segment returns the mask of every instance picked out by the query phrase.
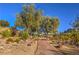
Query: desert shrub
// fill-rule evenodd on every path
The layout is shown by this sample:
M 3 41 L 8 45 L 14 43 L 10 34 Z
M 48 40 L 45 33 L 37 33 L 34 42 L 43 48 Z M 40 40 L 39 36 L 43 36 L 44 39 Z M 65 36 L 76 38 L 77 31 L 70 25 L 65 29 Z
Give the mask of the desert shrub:
M 6 30 L 2 32 L 3 37 L 11 37 L 12 33 L 11 30 Z
M 17 31 L 16 27 L 13 26 L 12 28 L 11 26 L 12 36 L 15 36 L 17 32 Z
M 19 43 L 20 39 L 18 38 L 13 42 Z
M 6 41 L 7 45 L 9 42 L 13 42 L 15 41 L 11 38 L 8 38 Z
M 20 37 L 24 40 L 26 40 L 29 36 L 28 32 L 24 31 L 22 31 L 20 35 Z
M 71 43 L 75 45 L 78 45 L 79 47 L 79 32 L 74 32 L 76 33 L 72 33 L 71 39 L 72 37 L 72 42 Z

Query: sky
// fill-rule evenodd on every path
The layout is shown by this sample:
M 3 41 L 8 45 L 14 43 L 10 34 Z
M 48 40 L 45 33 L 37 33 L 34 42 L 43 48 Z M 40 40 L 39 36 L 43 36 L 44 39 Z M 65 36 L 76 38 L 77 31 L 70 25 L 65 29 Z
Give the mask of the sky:
M 45 16 L 58 17 L 60 22 L 60 24 L 58 28 L 58 31 L 61 32 L 62 32 L 72 27 L 71 25 L 72 21 L 73 23 L 77 15 L 78 17 L 79 14 L 79 4 L 75 3 L 68 3 L 70 4 L 66 3 L 37 3 L 39 4 L 35 4 L 35 8 L 38 9 L 44 10 L 43 11 L 43 15 Z M 0 3 L 0 20 L 7 20 L 10 24 L 10 26 L 14 26 L 14 23 L 16 19 L 16 14 L 21 12 L 22 10 L 23 3 Z

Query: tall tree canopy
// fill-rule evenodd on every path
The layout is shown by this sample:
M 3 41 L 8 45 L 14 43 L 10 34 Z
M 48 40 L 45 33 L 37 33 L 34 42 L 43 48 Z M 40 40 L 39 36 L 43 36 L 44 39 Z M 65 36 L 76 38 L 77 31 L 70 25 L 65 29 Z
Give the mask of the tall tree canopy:
M 21 27 L 25 28 L 25 31 L 26 29 L 29 33 L 33 33 L 31 32 L 35 33 L 39 33 L 40 31 L 40 29 L 44 29 L 44 32 L 48 33 L 52 31 L 50 30 L 53 29 L 53 31 L 57 31 L 57 28 L 59 24 L 59 19 L 57 18 L 53 18 L 45 16 L 42 15 L 42 10 L 39 10 L 35 9 L 34 4 L 29 4 L 31 5 L 24 5 L 22 10 L 23 11 L 19 13 L 16 18 L 15 26 L 17 27 Z
M 79 16 L 77 16 L 73 24 L 73 28 L 76 30 L 79 30 Z
M 59 19 L 57 17 L 53 17 L 52 20 L 53 32 L 57 32 L 57 31 L 59 24 Z
M 30 33 L 30 31 L 34 31 L 38 32 L 40 26 L 40 22 L 42 18 L 41 15 L 42 17 L 42 12 L 39 10 L 35 10 L 35 8 L 33 4 L 29 5 L 25 5 L 24 4 L 23 9 L 21 13 L 17 15 L 17 19 L 15 23 L 15 26 L 21 27 L 25 27 L 25 29 L 27 29 Z

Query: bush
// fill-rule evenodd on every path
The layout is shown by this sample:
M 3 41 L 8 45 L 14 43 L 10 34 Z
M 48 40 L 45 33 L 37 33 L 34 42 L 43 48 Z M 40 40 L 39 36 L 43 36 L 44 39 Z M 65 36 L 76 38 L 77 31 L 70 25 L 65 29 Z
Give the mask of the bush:
M 12 33 L 11 30 L 6 30 L 2 32 L 3 37 L 11 37 Z
M 9 42 L 14 42 L 12 38 L 8 38 L 6 41 L 7 45 Z
M 72 33 L 72 41 L 74 41 L 70 43 L 73 43 L 74 45 L 78 45 L 79 47 L 79 32 L 76 32 Z
M 18 38 L 13 42 L 19 43 L 20 39 Z
M 22 36 L 20 37 L 24 40 L 26 40 L 29 36 L 28 32 L 24 31 L 22 31 L 20 36 Z
M 4 20 L 0 20 L 0 26 L 3 27 L 8 27 L 10 25 L 8 21 Z
M 16 27 L 12 26 L 14 27 L 11 27 L 12 35 L 13 36 L 15 36 L 17 32 Z
M 19 43 L 20 39 L 21 38 L 15 38 L 15 41 L 14 38 L 11 37 L 6 40 L 7 45 L 9 42 L 14 43 L 14 42 Z

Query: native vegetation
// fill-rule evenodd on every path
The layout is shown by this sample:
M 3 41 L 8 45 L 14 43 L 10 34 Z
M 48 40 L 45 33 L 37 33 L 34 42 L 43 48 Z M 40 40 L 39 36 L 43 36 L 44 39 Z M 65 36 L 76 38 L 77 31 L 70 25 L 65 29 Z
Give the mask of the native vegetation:
M 35 9 L 35 8 L 34 4 L 29 4 L 31 5 L 23 5 L 22 11 L 21 12 L 17 14 L 15 24 L 13 27 L 9 27 L 9 25 L 10 25 L 8 21 L 2 20 L 0 20 L 0 27 L 4 28 L 2 27 L 8 27 L 9 29 L 4 31 L 1 33 L 0 34 L 2 34 L 3 36 L 4 37 L 10 37 L 6 40 L 8 41 L 11 42 L 17 42 L 17 43 L 21 40 L 25 40 L 29 38 L 30 37 L 34 37 L 32 38 L 37 37 L 43 36 L 44 37 L 52 36 L 52 38 L 50 40 L 53 42 L 54 39 L 55 41 L 60 43 L 63 44 L 67 44 L 72 45 L 79 46 L 79 17 L 76 17 L 76 19 L 72 25 L 72 28 L 68 29 L 68 30 L 61 33 L 58 33 L 58 29 L 59 23 L 60 25 L 59 18 L 58 17 L 54 17 L 46 16 L 43 15 L 43 11 L 41 10 L 39 10 Z M 13 40 L 14 39 L 10 38 L 11 37 L 19 37 L 13 41 Z M 16 29 L 19 28 L 19 30 Z M 23 30 L 20 30 L 21 29 Z

